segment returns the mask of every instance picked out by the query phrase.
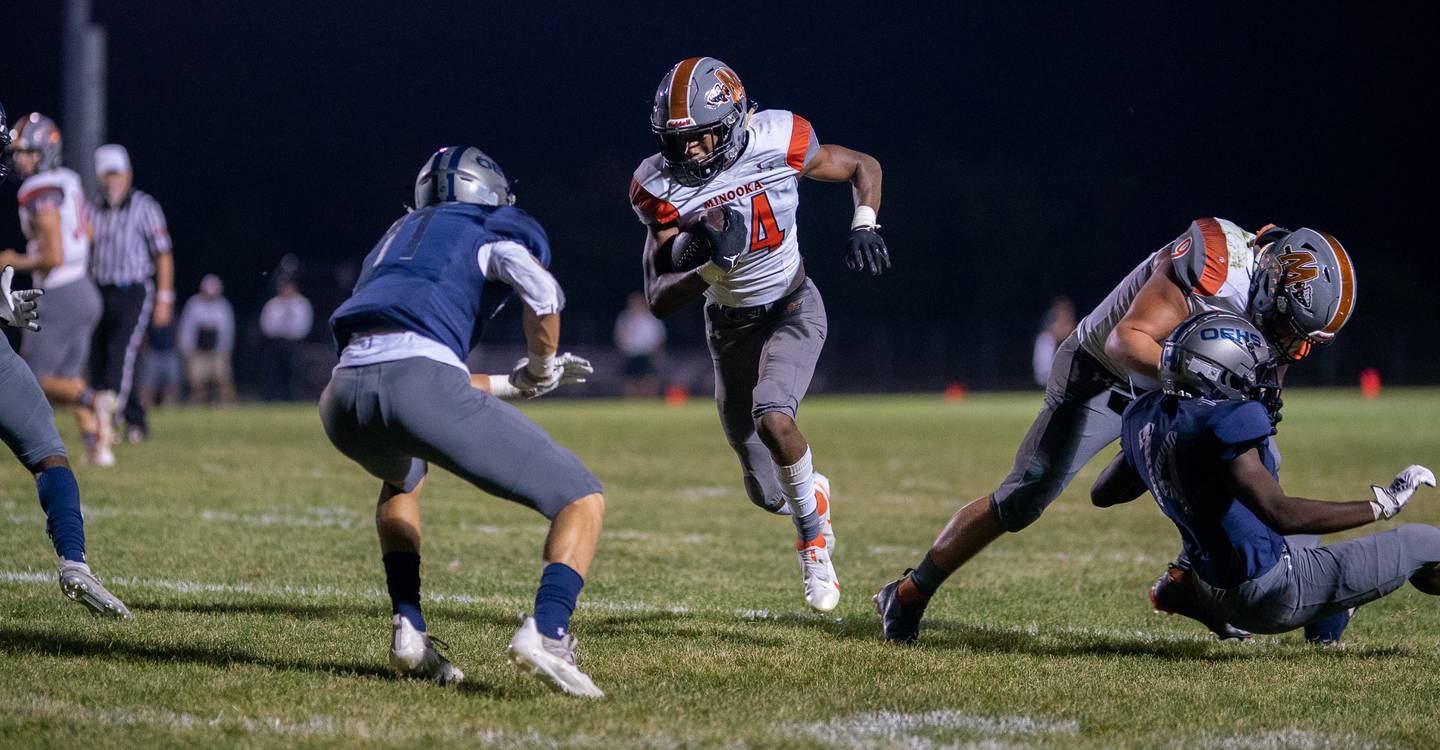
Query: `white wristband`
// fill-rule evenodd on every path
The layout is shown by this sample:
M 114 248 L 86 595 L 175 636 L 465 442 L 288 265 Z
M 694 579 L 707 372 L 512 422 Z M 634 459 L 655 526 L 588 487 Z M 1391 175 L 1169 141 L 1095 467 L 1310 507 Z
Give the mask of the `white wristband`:
M 724 277 L 725 271 L 715 264 L 714 261 L 709 261 L 696 269 L 699 276 L 708 284 L 714 284 Z
M 518 398 L 523 394 L 516 388 L 510 384 L 508 375 L 489 375 L 489 392 L 494 396 L 503 399 L 514 399 Z
M 542 380 L 549 377 L 555 365 L 555 357 L 554 353 L 544 354 L 538 354 L 534 352 L 527 352 L 528 361 L 527 364 L 527 370 L 529 374 L 537 379 Z
M 873 228 L 878 227 L 876 211 L 871 207 L 864 205 L 860 205 L 855 208 L 852 218 L 851 227 L 852 230 L 864 227 Z
M 174 290 L 162 290 L 157 292 L 156 296 L 157 302 L 168 303 L 172 303 L 176 300 L 176 296 Z

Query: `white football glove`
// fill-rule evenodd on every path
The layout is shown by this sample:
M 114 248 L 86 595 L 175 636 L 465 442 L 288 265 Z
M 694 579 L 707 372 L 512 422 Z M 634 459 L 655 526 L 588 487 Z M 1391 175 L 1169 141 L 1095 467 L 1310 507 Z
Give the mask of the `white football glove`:
M 3 296 L 3 303 L 0 303 L 0 318 L 5 324 L 38 332 L 40 328 L 38 321 L 38 298 L 45 293 L 40 289 L 30 289 L 11 292 L 11 286 L 15 272 L 13 267 L 7 265 L 0 274 L 0 296 Z
M 525 398 L 535 398 L 550 392 L 560 385 L 562 370 L 556 358 L 528 356 L 518 360 L 509 377 L 509 383 Z
M 1411 465 L 1399 473 L 1388 487 L 1371 486 L 1376 500 L 1371 501 L 1376 520 L 1393 518 L 1407 503 L 1420 484 L 1436 487 L 1436 478 L 1433 472 L 1427 468 L 1419 465 Z
M 594 374 L 594 367 L 587 359 L 565 352 L 555 359 L 561 370 L 560 385 L 585 383 L 589 374 Z

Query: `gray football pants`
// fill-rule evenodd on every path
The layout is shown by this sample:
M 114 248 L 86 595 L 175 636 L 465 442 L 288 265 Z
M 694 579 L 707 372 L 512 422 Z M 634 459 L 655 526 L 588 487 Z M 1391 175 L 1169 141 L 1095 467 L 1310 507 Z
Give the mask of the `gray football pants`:
M 1424 524 L 1407 524 L 1395 529 L 1326 546 L 1291 548 L 1271 569 L 1256 578 L 1225 590 L 1213 587 L 1196 578 L 1197 590 L 1228 616 L 1228 622 L 1256 633 L 1282 633 L 1378 599 L 1396 590 L 1418 572 L 1440 564 L 1440 528 Z
M 1042 409 L 1029 429 L 1017 451 L 1011 472 L 991 495 L 993 508 L 1003 528 L 1014 533 L 1033 523 L 1064 490 L 1086 463 L 1108 445 L 1118 440 L 1121 433 L 1121 416 L 1127 397 L 1114 389 L 1119 387 L 1115 377 L 1091 355 L 1079 349 L 1078 340 L 1073 334 L 1063 342 L 1055 355 Z
M 746 308 L 727 308 L 711 303 L 705 306 L 706 332 L 715 372 L 715 397 L 724 433 L 741 462 L 745 488 L 751 503 L 778 514 L 788 507 L 772 456 L 756 432 L 755 421 L 765 413 L 780 412 L 794 418 L 811 381 L 829 327 L 820 292 L 808 278 L 794 292 L 769 305 Z
M 29 366 L 13 349 L 5 337 L 0 334 L 0 394 L 4 394 L 0 401 L 0 437 L 24 466 L 32 471 L 41 460 L 54 456 L 66 456 L 67 452 L 55 425 L 52 409 Z
M 600 483 L 573 453 L 559 445 L 540 427 L 506 402 L 471 386 L 468 377 L 457 367 L 418 357 L 357 367 L 337 368 L 320 399 L 320 415 L 327 434 L 336 448 L 381 480 L 406 492 L 413 490 L 427 472 L 427 462 L 441 466 L 488 493 L 532 508 L 551 519 L 570 503 L 601 490 Z

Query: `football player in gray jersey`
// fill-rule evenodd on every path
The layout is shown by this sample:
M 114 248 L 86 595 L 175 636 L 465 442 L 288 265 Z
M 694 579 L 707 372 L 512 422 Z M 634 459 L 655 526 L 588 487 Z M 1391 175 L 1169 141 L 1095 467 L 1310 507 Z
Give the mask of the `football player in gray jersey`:
M 921 562 L 873 596 L 886 641 L 912 643 L 918 638 L 919 624 L 931 596 L 953 572 L 1006 532 L 1017 532 L 1034 522 L 1089 460 L 1120 437 L 1121 414 L 1135 393 L 1156 387 L 1162 342 L 1192 313 L 1219 309 L 1252 318 L 1288 363 L 1303 359 L 1313 345 L 1329 342 L 1350 317 L 1355 301 L 1355 275 L 1348 255 L 1335 237 L 1309 228 L 1290 232 L 1270 226 L 1253 235 L 1222 219 L 1206 218 L 1195 221 L 1187 232 L 1137 266 L 1079 326 L 1057 353 L 1041 411 L 1021 443 L 1011 472 L 994 491 L 962 507 L 951 518 Z M 1250 636 L 1197 605 L 1184 559 L 1151 589 L 1156 609 L 1194 617 L 1224 639 Z M 1269 407 L 1278 422 L 1278 394 Z

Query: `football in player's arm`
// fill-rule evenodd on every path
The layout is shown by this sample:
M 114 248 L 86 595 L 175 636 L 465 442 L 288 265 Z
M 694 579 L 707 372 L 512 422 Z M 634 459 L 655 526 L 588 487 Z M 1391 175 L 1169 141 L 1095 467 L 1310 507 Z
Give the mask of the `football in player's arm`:
M 643 256 L 646 298 L 652 313 L 662 319 L 671 316 L 701 296 L 711 284 L 730 269 L 747 248 L 748 234 L 742 216 L 732 207 L 726 205 L 705 210 L 697 219 L 683 225 L 679 217 L 649 225 Z M 846 263 L 850 269 L 879 275 L 892 266 L 890 257 L 876 221 L 881 201 L 882 169 L 878 161 L 870 155 L 834 144 L 822 144 L 800 172 L 801 177 L 827 182 L 849 182 L 852 186 L 856 204 L 846 250 Z M 696 240 L 710 248 L 710 259 L 693 269 L 676 270 L 671 261 L 676 249 Z M 697 152 L 704 154 L 714 147 L 714 136 L 696 141 Z

